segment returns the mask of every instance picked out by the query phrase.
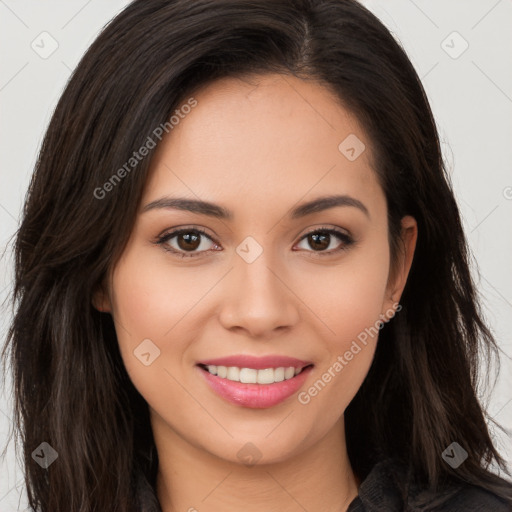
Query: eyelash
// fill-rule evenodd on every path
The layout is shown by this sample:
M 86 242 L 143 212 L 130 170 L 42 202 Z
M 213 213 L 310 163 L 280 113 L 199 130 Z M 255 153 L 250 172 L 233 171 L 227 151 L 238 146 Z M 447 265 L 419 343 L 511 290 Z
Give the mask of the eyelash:
M 175 230 L 157 237 L 155 244 L 162 247 L 164 250 L 182 258 L 195 257 L 209 251 L 189 252 L 182 252 L 164 245 L 170 240 L 181 234 L 198 233 L 204 236 L 213 242 L 218 245 L 216 241 L 202 229 L 193 227 L 195 228 L 184 228 Z M 347 250 L 351 245 L 355 243 L 351 236 L 343 232 L 333 228 L 329 228 L 318 228 L 307 233 L 298 241 L 300 242 L 313 234 L 329 234 L 339 238 L 342 243 L 340 247 L 334 250 L 326 251 L 306 251 L 311 252 L 316 256 L 313 257 L 323 257 L 339 253 L 339 252 Z

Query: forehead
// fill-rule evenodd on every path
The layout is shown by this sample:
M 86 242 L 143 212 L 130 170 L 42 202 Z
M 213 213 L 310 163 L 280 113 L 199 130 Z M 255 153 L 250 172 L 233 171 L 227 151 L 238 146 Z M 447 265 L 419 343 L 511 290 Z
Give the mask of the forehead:
M 363 196 L 369 200 L 382 193 L 371 165 L 371 144 L 358 120 L 347 110 L 329 89 L 315 81 L 308 81 L 285 75 L 266 75 L 244 78 L 226 78 L 212 83 L 192 95 L 197 103 L 162 140 L 153 158 L 144 198 L 152 200 L 161 194 L 183 195 L 222 202 L 260 208 L 278 202 L 294 203 L 301 199 L 335 192 Z M 356 159 L 352 153 L 346 153 L 346 148 L 355 150 Z

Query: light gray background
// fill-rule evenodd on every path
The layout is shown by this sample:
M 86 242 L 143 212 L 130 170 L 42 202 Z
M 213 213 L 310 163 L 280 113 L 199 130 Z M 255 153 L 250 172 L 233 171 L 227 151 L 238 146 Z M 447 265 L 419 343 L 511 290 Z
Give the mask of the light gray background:
M 385 1 L 365 0 L 364 4 L 376 14 L 402 43 L 422 79 L 431 103 L 441 136 L 445 160 L 448 164 L 463 217 L 467 235 L 480 271 L 480 277 L 475 273 L 484 301 L 484 310 L 503 351 L 501 373 L 488 404 L 490 414 L 505 427 L 512 431 L 512 240 L 512 83 L 511 50 L 512 2 L 508 0 L 389 0 Z M 0 240 L 2 250 L 16 229 L 24 197 L 40 143 L 51 114 L 72 70 L 105 23 L 129 2 L 121 0 L 44 0 L 0 0 L 0 97 L 1 101 Z M 27 506 L 22 479 L 11 442 L 6 459 L 0 461 L 0 512 L 25 510 Z M 0 398 L 0 448 L 4 447 L 10 427 L 11 407 L 8 386 Z M 12 281 L 12 260 L 9 252 L 0 262 L 0 301 L 8 295 Z M 502 453 L 512 463 L 512 439 L 491 426 Z M 12 314 L 5 306 L 0 313 L 0 331 L 2 343 Z M 52 37 L 59 46 L 48 58 L 42 58 L 31 46 L 37 47 L 40 53 L 51 50 Z

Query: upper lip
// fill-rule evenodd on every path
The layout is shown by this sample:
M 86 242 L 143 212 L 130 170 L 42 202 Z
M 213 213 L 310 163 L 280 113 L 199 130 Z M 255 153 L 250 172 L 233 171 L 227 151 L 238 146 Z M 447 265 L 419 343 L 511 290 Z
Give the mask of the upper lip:
M 258 357 L 247 355 L 233 355 L 225 357 L 205 360 L 197 362 L 198 364 L 207 366 L 210 365 L 232 367 L 260 369 L 287 367 L 302 368 L 311 364 L 311 362 L 297 359 L 292 357 L 276 355 L 271 355 Z

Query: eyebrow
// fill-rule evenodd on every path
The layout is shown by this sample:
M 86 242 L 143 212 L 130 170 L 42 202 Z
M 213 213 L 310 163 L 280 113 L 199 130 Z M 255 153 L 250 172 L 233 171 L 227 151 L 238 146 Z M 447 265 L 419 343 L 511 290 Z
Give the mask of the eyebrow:
M 232 220 L 234 216 L 233 212 L 224 208 L 217 204 L 205 201 L 185 198 L 175 198 L 166 196 L 153 201 L 144 206 L 142 211 L 145 212 L 157 209 L 174 209 L 196 213 L 226 220 Z M 288 216 L 292 219 L 296 219 L 304 217 L 308 215 L 336 207 L 353 207 L 359 209 L 370 219 L 369 212 L 365 205 L 357 199 L 347 195 L 330 195 L 313 200 L 302 204 L 292 209 Z

